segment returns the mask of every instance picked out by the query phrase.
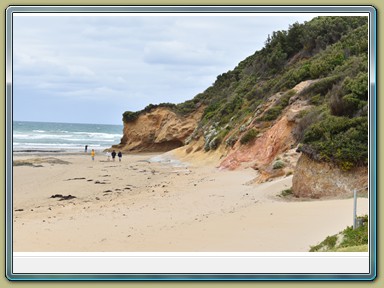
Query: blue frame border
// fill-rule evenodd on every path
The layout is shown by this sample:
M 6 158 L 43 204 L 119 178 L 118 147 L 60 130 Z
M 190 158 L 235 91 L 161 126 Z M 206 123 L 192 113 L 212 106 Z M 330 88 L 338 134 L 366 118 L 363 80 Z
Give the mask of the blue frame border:
M 219 280 L 232 281 L 243 281 L 256 280 L 260 281 L 271 280 L 277 281 L 298 280 L 302 281 L 313 280 L 341 281 L 374 280 L 377 275 L 377 85 L 377 12 L 375 7 L 371 6 L 246 6 L 165 6 L 10 6 L 6 11 L 6 89 L 5 93 L 6 98 L 6 198 L 6 277 L 10 280 L 28 281 L 33 280 L 77 280 L 85 280 L 119 281 L 123 280 L 138 281 L 178 281 L 182 280 L 193 281 L 215 281 Z M 369 13 L 370 53 L 369 73 L 370 89 L 370 125 L 371 129 L 369 134 L 370 140 L 370 172 L 369 178 L 370 188 L 370 248 L 370 274 L 236 274 L 63 274 L 13 274 L 12 219 L 12 182 L 13 178 L 12 171 L 12 139 L 13 135 L 12 124 L 13 117 L 12 112 L 13 107 L 12 102 L 13 89 L 12 84 L 12 63 L 13 59 L 12 50 L 12 19 L 15 12 L 28 13 L 106 13 L 158 13 L 162 12 L 177 13 L 183 12 L 188 13 L 344 13 Z

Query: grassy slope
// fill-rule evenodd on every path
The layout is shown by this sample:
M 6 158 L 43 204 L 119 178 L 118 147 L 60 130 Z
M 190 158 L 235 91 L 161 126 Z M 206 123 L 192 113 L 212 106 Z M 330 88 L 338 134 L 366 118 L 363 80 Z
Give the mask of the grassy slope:
M 361 217 L 363 225 L 355 229 L 353 227 L 349 226 L 340 233 L 336 235 L 329 236 L 317 245 L 311 247 L 310 252 L 364 252 L 368 251 L 368 216 L 366 215 Z

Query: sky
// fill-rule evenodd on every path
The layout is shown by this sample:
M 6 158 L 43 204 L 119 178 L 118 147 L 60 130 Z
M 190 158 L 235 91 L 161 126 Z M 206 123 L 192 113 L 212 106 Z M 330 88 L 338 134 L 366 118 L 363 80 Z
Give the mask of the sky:
M 122 16 L 74 16 L 62 15 L 48 16 L 21 14 L 13 16 L 13 119 L 17 121 L 30 121 L 111 124 L 122 124 L 122 115 L 124 111 L 136 111 L 142 109 L 149 104 L 158 104 L 163 102 L 180 103 L 190 99 L 205 90 L 214 83 L 218 75 L 234 69 L 238 63 L 262 48 L 269 33 L 280 30 L 288 30 L 290 23 L 309 21 L 314 15 L 291 16 L 283 14 L 279 16 L 259 16 L 255 14 L 251 16 L 197 16 L 141 16 L 129 14 Z

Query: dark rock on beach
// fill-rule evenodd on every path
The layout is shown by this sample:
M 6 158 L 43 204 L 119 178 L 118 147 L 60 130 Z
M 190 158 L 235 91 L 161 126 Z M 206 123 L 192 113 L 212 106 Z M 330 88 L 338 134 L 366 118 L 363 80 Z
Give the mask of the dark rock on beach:
M 49 198 L 60 198 L 59 201 L 66 200 L 68 200 L 76 198 L 76 196 L 70 195 L 71 194 L 65 196 L 61 194 L 56 194 L 54 195 L 53 195 Z

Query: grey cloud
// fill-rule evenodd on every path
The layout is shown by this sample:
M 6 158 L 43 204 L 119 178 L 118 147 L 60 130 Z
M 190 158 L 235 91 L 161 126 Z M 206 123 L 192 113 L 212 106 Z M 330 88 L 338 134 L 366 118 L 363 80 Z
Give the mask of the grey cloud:
M 23 103 L 22 99 L 34 96 L 36 104 L 43 99 L 43 95 L 49 95 L 51 101 L 60 101 L 62 109 L 70 111 L 73 105 L 85 105 L 91 98 L 95 102 L 108 104 L 117 102 L 115 109 L 120 107 L 121 111 L 141 109 L 150 103 L 169 102 L 177 103 L 190 99 L 213 83 L 217 75 L 232 69 L 242 60 L 262 47 L 267 35 L 278 29 L 288 29 L 288 25 L 301 18 L 272 18 L 244 17 L 181 17 L 14 17 L 14 82 L 16 103 Z M 84 106 L 84 117 L 89 119 L 93 117 L 112 117 L 108 115 L 90 115 L 92 110 Z

